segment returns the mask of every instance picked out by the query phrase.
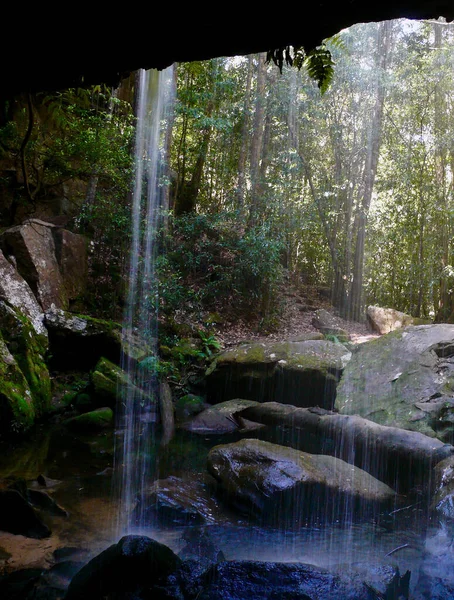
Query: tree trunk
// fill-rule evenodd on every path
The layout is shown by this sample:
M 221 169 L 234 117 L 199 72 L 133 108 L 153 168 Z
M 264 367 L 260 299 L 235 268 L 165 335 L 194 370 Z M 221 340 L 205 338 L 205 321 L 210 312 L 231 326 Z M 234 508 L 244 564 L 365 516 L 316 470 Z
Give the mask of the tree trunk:
M 355 249 L 353 264 L 352 281 L 350 299 L 350 312 L 349 317 L 353 320 L 359 321 L 363 319 L 363 295 L 364 261 L 365 241 L 367 221 L 378 164 L 382 133 L 383 112 L 385 96 L 385 89 L 382 76 L 387 68 L 392 29 L 392 22 L 381 22 L 378 27 L 376 54 L 376 69 L 377 75 L 375 104 L 370 123 L 370 128 L 364 173 L 363 192 L 357 215 L 357 229 Z
M 265 93 L 266 71 L 266 53 L 258 54 L 256 93 L 255 110 L 250 155 L 251 198 L 248 226 L 253 227 L 256 223 L 260 199 L 259 194 L 260 160 L 262 154 L 265 117 Z
M 252 78 L 253 66 L 253 56 L 249 54 L 247 72 L 246 87 L 243 108 L 243 119 L 241 135 L 241 143 L 238 164 L 238 176 L 236 194 L 236 207 L 242 214 L 244 210 L 246 172 L 246 161 L 248 146 L 250 118 L 250 102 Z

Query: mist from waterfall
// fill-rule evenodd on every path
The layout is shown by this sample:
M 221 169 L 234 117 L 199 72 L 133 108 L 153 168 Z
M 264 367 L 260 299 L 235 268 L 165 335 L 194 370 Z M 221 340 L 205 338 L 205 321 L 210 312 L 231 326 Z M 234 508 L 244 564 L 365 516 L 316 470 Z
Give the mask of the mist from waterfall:
M 123 351 L 122 367 L 136 385 L 123 388 L 118 422 L 120 434 L 116 444 L 116 465 L 118 493 L 120 508 L 117 518 L 116 531 L 118 535 L 128 533 L 133 526 L 141 523 L 141 499 L 153 468 L 153 448 L 154 444 L 153 425 L 157 415 L 158 389 L 156 374 L 158 297 L 155 276 L 155 266 L 158 230 L 165 217 L 167 205 L 165 170 L 167 150 L 165 140 L 167 120 L 172 109 L 173 91 L 173 67 L 162 70 L 139 71 L 136 107 L 135 174 L 132 201 L 132 240 L 129 273 L 129 282 L 123 327 Z M 127 346 L 130 335 L 140 337 L 149 347 L 148 357 L 139 363 L 129 355 Z

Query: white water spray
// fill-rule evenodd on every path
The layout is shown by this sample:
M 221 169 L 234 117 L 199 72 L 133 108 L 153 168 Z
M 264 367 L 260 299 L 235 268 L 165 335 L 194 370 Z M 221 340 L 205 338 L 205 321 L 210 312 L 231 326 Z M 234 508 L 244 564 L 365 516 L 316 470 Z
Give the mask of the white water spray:
M 124 349 L 122 366 L 136 386 L 123 391 L 121 406 L 119 410 L 119 423 L 122 435 L 116 449 L 116 468 L 118 480 L 120 507 L 117 518 L 116 531 L 117 535 L 128 533 L 143 523 L 143 496 L 152 476 L 154 438 L 152 426 L 156 413 L 158 386 L 155 372 L 157 352 L 157 318 L 158 302 L 155 270 L 157 233 L 166 211 L 165 174 L 166 153 L 165 133 L 173 98 L 173 67 L 162 71 L 140 71 L 137 99 L 137 117 L 135 151 L 135 174 L 132 207 L 132 238 L 128 292 L 123 330 L 123 345 L 127 345 L 130 334 L 140 336 L 149 346 L 149 356 L 139 364 Z

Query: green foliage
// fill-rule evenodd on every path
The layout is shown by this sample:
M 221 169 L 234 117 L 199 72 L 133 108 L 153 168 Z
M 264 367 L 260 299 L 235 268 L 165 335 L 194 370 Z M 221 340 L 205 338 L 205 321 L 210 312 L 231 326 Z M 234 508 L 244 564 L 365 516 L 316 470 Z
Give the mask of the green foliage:
M 216 215 L 187 215 L 171 221 L 171 233 L 167 240 L 167 253 L 158 259 L 157 269 L 160 302 L 164 312 L 174 310 L 183 305 L 201 313 L 205 310 L 219 306 L 224 309 L 228 307 L 249 311 L 273 311 L 277 305 L 276 290 L 282 275 L 280 260 L 281 243 L 273 238 L 267 226 L 258 226 L 243 234 L 236 226 L 236 215 L 231 213 L 220 213 Z
M 326 92 L 332 81 L 334 73 L 334 62 L 330 51 L 327 46 L 324 44 L 310 52 L 305 59 L 303 64 L 306 68 L 309 75 L 312 79 L 316 81 L 319 88 L 322 94 Z
M 311 78 L 316 81 L 321 93 L 324 94 L 332 82 L 335 64 L 332 58 L 331 52 L 324 42 L 322 45 L 312 50 L 307 55 L 303 47 L 296 47 L 288 46 L 269 51 L 268 50 L 266 60 L 269 64 L 272 60 L 282 73 L 284 64 L 295 67 L 299 70 L 304 67 Z M 332 46 L 343 49 L 345 47 L 340 36 L 334 36 L 328 40 Z

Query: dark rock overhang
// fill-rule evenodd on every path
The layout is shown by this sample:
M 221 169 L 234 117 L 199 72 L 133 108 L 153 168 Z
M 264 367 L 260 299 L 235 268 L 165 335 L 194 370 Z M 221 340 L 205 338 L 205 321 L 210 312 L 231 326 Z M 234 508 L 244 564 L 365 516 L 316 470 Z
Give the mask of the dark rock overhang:
M 47 15 L 42 11 L 33 16 L 26 12 L 22 15 L 13 9 L 3 18 L 4 32 L 8 32 L 8 22 L 15 37 L 3 35 L 0 44 L 2 66 L 1 95 L 13 95 L 19 92 L 51 90 L 102 83 L 115 85 L 131 72 L 140 68 L 164 68 L 173 63 L 261 52 L 289 45 L 302 46 L 308 51 L 320 44 L 322 40 L 356 23 L 386 20 L 396 18 L 435 19 L 441 16 L 450 21 L 454 19 L 454 0 L 341 0 L 337 2 L 304 1 L 297 4 L 273 5 L 270 11 L 265 4 L 258 4 L 252 11 L 247 4 L 229 3 L 198 8 L 193 3 L 190 8 L 170 7 L 165 11 L 121 5 L 122 9 L 130 12 L 116 14 L 113 6 L 106 6 L 106 13 L 102 18 L 86 12 L 74 16 L 70 11 L 59 14 Z M 73 4 L 71 11 L 82 9 Z M 214 13 L 212 18 L 206 15 Z

